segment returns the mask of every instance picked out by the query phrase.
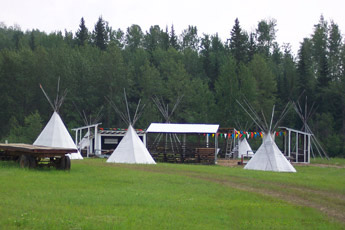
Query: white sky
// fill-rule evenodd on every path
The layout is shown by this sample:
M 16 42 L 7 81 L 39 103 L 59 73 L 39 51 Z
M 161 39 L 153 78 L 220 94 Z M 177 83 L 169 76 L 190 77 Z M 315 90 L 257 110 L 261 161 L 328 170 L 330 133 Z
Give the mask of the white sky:
M 343 35 L 345 31 L 345 0 L 249 0 L 215 0 L 211 1 L 199 0 L 86 0 L 0 0 L 0 21 L 11 27 L 16 23 L 24 30 L 38 29 L 47 33 L 66 30 L 75 32 L 79 26 L 81 17 L 84 17 L 88 29 L 92 31 L 97 20 L 100 15 L 115 29 L 120 28 L 124 31 L 133 24 L 138 24 L 145 33 L 153 25 L 159 25 L 163 30 L 168 24 L 169 30 L 173 23 L 177 35 L 190 25 L 197 26 L 199 37 L 204 33 L 212 35 L 218 32 L 223 41 L 230 37 L 230 32 L 234 24 L 234 19 L 238 17 L 242 28 L 248 32 L 254 31 L 259 20 L 273 18 L 277 20 L 277 40 L 279 44 L 290 43 L 295 55 L 303 38 L 310 36 L 313 31 L 313 26 L 318 23 L 321 13 L 327 21 L 333 20 L 338 24 Z

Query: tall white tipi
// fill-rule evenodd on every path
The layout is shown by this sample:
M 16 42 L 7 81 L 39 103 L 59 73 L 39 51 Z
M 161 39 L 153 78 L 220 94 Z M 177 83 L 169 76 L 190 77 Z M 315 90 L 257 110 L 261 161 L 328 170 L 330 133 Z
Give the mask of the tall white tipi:
M 121 163 L 144 164 L 156 164 L 155 162 L 148 151 L 146 147 L 139 137 L 136 132 L 131 125 L 130 125 L 125 135 L 117 147 L 107 161 L 109 163 Z
M 41 85 L 40 86 L 41 88 L 54 110 L 54 111 L 49 121 L 44 128 L 33 144 L 34 145 L 38 145 L 52 147 L 68 148 L 77 149 L 77 147 L 74 142 L 71 136 L 58 113 L 58 110 L 62 103 L 65 96 L 64 96 L 59 100 L 55 100 L 55 105 L 52 104 L 49 98 L 43 89 Z M 83 158 L 78 150 L 76 153 L 66 154 L 72 159 L 83 159 Z
M 264 135 L 263 142 L 252 158 L 249 161 L 244 168 L 245 169 L 259 170 L 266 171 L 289 172 L 296 172 L 295 168 L 291 164 L 286 158 L 280 150 L 276 144 L 272 135 Z
M 124 121 L 129 124 L 128 130 L 117 147 L 113 152 L 106 162 L 109 163 L 118 163 L 139 164 L 156 164 L 156 163 L 148 151 L 146 147 L 137 134 L 133 127 L 133 126 L 139 117 L 144 107 L 138 112 L 140 104 L 140 99 L 137 107 L 136 112 L 132 121 L 129 114 L 127 99 L 125 93 L 125 100 L 127 108 L 128 117 L 123 114 L 118 108 L 115 104 L 110 101 L 115 110 L 122 119 Z
M 264 117 L 263 121 L 262 121 L 247 101 L 246 104 L 251 112 L 250 113 L 238 102 L 241 106 L 249 115 L 262 131 L 264 133 L 263 138 L 263 142 L 252 158 L 248 162 L 244 168 L 244 169 L 255 170 L 269 171 L 284 172 L 296 172 L 296 170 L 286 158 L 280 150 L 276 144 L 274 140 L 274 133 L 272 132 L 277 126 L 280 121 L 284 118 L 288 111 L 289 102 L 282 113 L 280 118 L 272 128 L 272 124 L 274 113 L 274 106 L 272 113 L 271 121 L 269 127 Z

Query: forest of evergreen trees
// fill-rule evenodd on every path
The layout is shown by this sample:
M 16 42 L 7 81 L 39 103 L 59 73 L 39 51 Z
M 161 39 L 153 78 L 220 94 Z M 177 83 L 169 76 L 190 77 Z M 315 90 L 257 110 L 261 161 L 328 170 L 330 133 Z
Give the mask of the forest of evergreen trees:
M 0 141 L 32 143 L 52 114 L 52 109 L 39 88 L 40 83 L 53 100 L 56 95 L 58 78 L 60 78 L 60 89 L 68 89 L 68 95 L 60 110 L 60 114 L 69 129 L 85 125 L 76 108 L 92 117 L 103 107 L 101 121 L 104 127 L 125 127 L 104 96 L 111 98 L 115 103 L 120 104 L 123 99 L 123 91 L 125 87 L 132 109 L 140 98 L 147 104 L 144 114 L 136 124 L 136 128 L 147 128 L 150 123 L 162 121 L 162 117 L 150 99 L 155 95 L 161 98 L 172 106 L 178 95 L 185 95 L 173 118 L 173 122 L 190 123 L 216 123 L 224 127 L 234 127 L 236 122 L 243 123 L 251 120 L 238 105 L 236 99 L 247 99 L 257 109 L 268 115 L 275 104 L 279 114 L 288 101 L 296 101 L 299 96 L 303 110 L 307 98 L 307 107 L 314 110 L 308 122 L 316 135 L 321 141 L 330 156 L 345 156 L 345 57 L 345 45 L 337 24 L 332 21 L 327 21 L 321 16 L 314 26 L 312 35 L 302 40 L 296 57 L 292 53 L 289 44 L 278 44 L 276 40 L 276 20 L 263 20 L 258 23 L 255 31 L 248 33 L 241 28 L 240 21 L 236 19 L 226 41 L 222 41 L 217 35 L 199 34 L 196 26 L 189 26 L 178 36 L 173 27 L 161 28 L 157 25 L 144 32 L 138 25 L 131 25 L 125 32 L 120 29 L 115 30 L 100 16 L 91 32 L 86 26 L 83 17 L 76 33 L 66 31 L 47 34 L 38 30 L 24 31 L 15 26 L 9 27 L 0 22 Z M 301 130 L 302 123 L 292 108 L 282 125 Z

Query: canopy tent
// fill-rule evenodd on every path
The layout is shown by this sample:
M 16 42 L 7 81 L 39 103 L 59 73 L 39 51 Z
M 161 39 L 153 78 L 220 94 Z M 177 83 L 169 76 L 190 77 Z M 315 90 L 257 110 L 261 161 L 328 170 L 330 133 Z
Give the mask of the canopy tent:
M 45 127 L 37 138 L 33 144 L 34 145 L 38 145 L 42 146 L 53 147 L 72 148 L 77 149 L 77 148 L 73 140 L 65 126 L 61 118 L 55 110 L 51 118 Z M 70 159 L 83 159 L 79 151 L 77 153 L 73 153 L 69 154 Z
M 142 164 L 156 164 L 147 149 L 143 142 L 140 139 L 136 132 L 130 124 L 125 135 L 117 147 L 107 161 L 109 163 L 121 163 Z
M 219 128 L 219 124 L 187 124 L 165 123 L 151 123 L 146 132 L 155 134 L 155 135 L 164 133 L 169 134 L 177 134 L 181 136 L 181 149 L 176 149 L 176 154 L 182 154 L 182 157 L 176 157 L 171 161 L 178 162 L 184 162 L 185 158 L 192 163 L 193 154 L 196 154 L 200 156 L 200 158 L 204 157 L 208 160 L 202 163 L 213 164 L 217 162 L 217 155 L 219 151 L 218 146 L 218 137 L 217 132 Z M 168 145 L 163 146 L 161 145 L 157 149 L 149 147 L 153 154 L 156 152 L 156 154 L 167 154 L 170 152 L 175 152 L 170 149 Z M 198 140 L 199 145 L 191 142 L 192 141 L 187 142 L 187 135 L 198 136 L 199 142 Z M 206 141 L 206 146 L 200 146 L 200 137 L 204 137 Z M 210 147 L 210 139 L 211 133 L 214 138 L 214 147 Z M 197 163 L 201 163 L 201 161 L 197 161 Z M 207 157 L 201 155 L 207 155 Z

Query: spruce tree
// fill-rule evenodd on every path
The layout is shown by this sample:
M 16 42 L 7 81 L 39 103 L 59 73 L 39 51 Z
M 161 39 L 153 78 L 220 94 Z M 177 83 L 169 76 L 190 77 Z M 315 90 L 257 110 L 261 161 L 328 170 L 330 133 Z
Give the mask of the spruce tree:
M 333 81 L 339 81 L 341 73 L 342 66 L 341 65 L 341 48 L 343 43 L 342 42 L 342 38 L 338 25 L 331 21 L 331 24 L 329 30 L 329 40 L 328 44 L 329 56 L 329 70 L 330 76 Z
M 172 24 L 171 28 L 170 37 L 170 46 L 175 49 L 178 50 L 179 50 L 178 38 L 177 37 L 175 33 L 174 27 Z
M 230 42 L 229 46 L 230 50 L 236 61 L 237 65 L 242 62 L 246 63 L 248 59 L 247 57 L 248 37 L 246 33 L 242 31 L 241 27 L 240 26 L 238 18 L 235 19 L 235 24 L 230 34 L 231 34 Z
M 93 41 L 94 43 L 99 49 L 104 50 L 107 48 L 108 39 L 108 35 L 106 29 L 105 22 L 102 18 L 101 16 L 100 16 L 95 26 L 95 28 L 93 32 Z
M 303 42 L 301 44 L 298 54 L 297 72 L 298 76 L 297 89 L 298 87 L 298 95 L 300 95 L 304 90 L 305 94 L 303 94 L 309 98 L 307 99 L 311 101 L 315 100 L 315 78 L 313 74 L 313 70 L 312 65 L 313 67 L 312 56 L 312 44 L 310 40 L 310 39 L 305 38 Z
M 315 66 L 314 72 L 316 72 L 316 76 L 318 80 L 318 85 L 320 89 L 324 88 L 328 86 L 330 80 L 328 62 L 328 52 L 327 48 L 328 38 L 328 28 L 327 23 L 324 19 L 322 15 L 321 14 L 320 20 L 318 24 L 314 26 L 314 33 L 311 40 L 313 45 L 312 47 L 313 55 L 313 59 L 316 65 Z
M 77 44 L 80 46 L 84 46 L 88 41 L 89 37 L 89 33 L 87 27 L 85 26 L 85 22 L 83 17 L 82 16 L 78 31 L 76 33 Z

